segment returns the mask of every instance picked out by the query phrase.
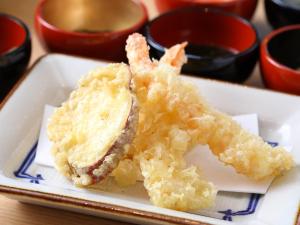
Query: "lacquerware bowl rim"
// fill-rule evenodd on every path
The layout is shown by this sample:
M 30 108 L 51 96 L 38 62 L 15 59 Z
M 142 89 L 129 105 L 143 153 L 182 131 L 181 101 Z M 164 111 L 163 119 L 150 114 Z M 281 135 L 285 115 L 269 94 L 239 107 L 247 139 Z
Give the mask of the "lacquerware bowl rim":
M 31 42 L 31 37 L 29 29 L 25 23 L 16 17 L 15 16 L 0 12 L 0 17 L 4 17 L 8 18 L 8 19 L 13 21 L 19 25 L 25 32 L 25 37 L 23 43 L 21 44 L 16 48 L 12 50 L 9 50 L 5 52 L 2 54 L 0 54 L 0 58 L 13 57 L 13 55 L 14 55 L 25 50 L 26 46 Z
M 202 4 L 220 5 L 220 4 L 222 5 L 223 4 L 235 2 L 237 3 L 241 1 L 249 1 L 247 0 L 228 0 L 225 2 L 216 1 L 212 2 L 209 0 L 204 0 L 200 2 L 199 1 L 195 2 L 195 0 L 178 0 L 178 1 L 186 3 L 193 3 L 201 5 Z M 159 1 L 161 0 L 157 0 L 155 1 Z M 252 1 L 256 1 L 258 0 L 254 0 Z
M 258 32 L 254 25 L 248 20 L 242 17 L 232 13 L 222 11 L 222 10 L 214 8 L 206 7 L 204 8 L 200 6 L 187 6 L 189 7 L 184 7 L 177 9 L 169 11 L 158 16 L 152 20 L 147 23 L 145 27 L 145 34 L 149 45 L 154 48 L 161 53 L 165 53 L 164 52 L 165 47 L 155 41 L 151 34 L 150 29 L 151 29 L 151 25 L 159 20 L 163 17 L 182 12 L 187 11 L 200 11 L 205 13 L 210 12 L 217 14 L 222 14 L 220 15 L 231 17 L 241 22 L 254 31 L 255 36 L 255 40 L 251 46 L 245 50 L 233 55 L 219 57 L 217 58 L 224 59 L 230 59 L 234 60 L 236 59 L 252 53 L 253 52 L 258 49 L 260 41 L 259 39 Z M 204 60 L 209 59 L 217 59 L 215 58 L 205 57 L 201 59 L 195 59 L 200 61 L 204 59 Z M 189 60 L 189 56 L 187 53 L 187 57 Z
M 266 36 L 263 40 L 261 44 L 261 49 L 263 53 L 266 53 L 260 57 L 265 57 L 267 61 L 274 65 L 278 68 L 282 70 L 289 71 L 289 72 L 299 76 L 300 79 L 300 71 L 295 70 L 281 63 L 274 59 L 272 55 L 270 54 L 268 46 L 269 46 L 270 41 L 278 35 L 282 34 L 283 33 L 295 30 L 299 30 L 300 33 L 300 24 L 295 24 L 297 25 L 291 25 L 282 27 L 273 31 Z
M 293 6 L 286 3 L 281 0 L 264 0 L 266 1 L 273 2 L 271 3 L 275 4 L 280 7 L 284 9 L 291 10 L 295 12 L 300 13 L 300 6 L 299 8 L 297 7 L 293 7 Z
M 137 30 L 145 24 L 148 20 L 148 13 L 146 7 L 143 2 L 142 2 L 138 0 L 128 0 L 139 6 L 140 10 L 142 13 L 142 18 L 138 21 L 132 26 L 125 29 L 118 30 L 114 31 L 101 31 L 92 33 L 76 32 L 64 30 L 57 27 L 49 23 L 43 18 L 42 13 L 42 8 L 46 1 L 49 1 L 47 0 L 40 0 L 36 8 L 35 13 L 35 23 L 38 23 L 49 30 L 65 35 L 82 38 L 91 38 L 107 36 L 113 36 L 115 37 L 123 35 L 134 31 Z

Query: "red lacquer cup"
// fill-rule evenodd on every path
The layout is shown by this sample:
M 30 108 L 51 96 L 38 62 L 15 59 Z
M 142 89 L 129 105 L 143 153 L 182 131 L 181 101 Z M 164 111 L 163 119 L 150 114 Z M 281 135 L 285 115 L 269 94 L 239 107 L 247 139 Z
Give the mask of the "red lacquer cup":
M 31 53 L 31 42 L 30 33 L 28 27 L 19 19 L 13 16 L 1 13 L 0 14 L 0 103 L 4 97 L 5 97 L 15 84 L 19 80 L 26 69 L 28 65 L 30 59 Z
M 260 66 L 262 77 L 266 87 L 274 90 L 294 94 L 300 95 L 300 47 L 299 43 L 300 39 L 300 25 L 292 25 L 290 26 L 284 27 L 274 31 L 264 38 L 260 48 Z
M 41 0 L 36 8 L 35 17 L 35 28 L 39 38 L 46 50 L 52 52 L 56 52 L 109 60 L 118 61 L 126 60 L 124 46 L 125 48 L 125 42 L 129 34 L 139 31 L 148 20 L 148 15 L 145 7 L 140 1 L 134 0 L 89 0 L 83 1 L 63 0 Z
M 195 5 L 203 7 L 213 7 L 221 9 L 228 12 L 234 13 L 245 18 L 250 19 L 251 19 L 255 11 L 257 4 L 258 0 L 155 0 L 156 5 L 159 12 L 162 13 L 176 8 Z

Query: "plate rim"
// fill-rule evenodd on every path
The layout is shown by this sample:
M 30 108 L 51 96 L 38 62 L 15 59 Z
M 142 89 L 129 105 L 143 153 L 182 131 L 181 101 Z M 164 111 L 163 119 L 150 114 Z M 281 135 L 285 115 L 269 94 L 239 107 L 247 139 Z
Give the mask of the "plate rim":
M 0 112 L 4 106 L 18 88 L 28 76 L 31 72 L 43 59 L 48 57 L 51 56 L 63 56 L 86 60 L 98 62 L 111 63 L 118 63 L 116 62 L 100 59 L 90 58 L 81 56 L 64 54 L 58 53 L 47 53 L 37 58 L 33 63 L 25 72 L 20 78 L 14 85 L 5 97 L 0 103 Z M 256 90 L 257 91 L 270 93 L 288 97 L 297 98 L 300 100 L 300 96 L 288 93 L 277 91 L 275 90 L 262 88 L 254 86 L 250 86 L 242 83 L 232 83 L 228 81 L 216 80 L 216 79 L 201 77 L 185 74 L 180 73 L 180 75 L 181 75 L 195 79 L 204 80 L 210 82 L 212 82 L 229 86 L 239 87 L 239 88 Z
M 6 185 L 0 185 L 0 193 L 4 195 L 13 195 L 21 197 L 25 197 L 36 200 L 50 202 L 54 204 L 60 205 L 61 204 L 69 206 L 74 206 L 80 208 L 86 208 L 92 210 L 103 212 L 108 212 L 114 215 L 119 215 L 121 214 L 125 216 L 133 217 L 141 219 L 146 219 L 176 224 L 189 225 L 197 224 L 198 225 L 212 225 L 211 223 L 207 223 L 201 221 L 167 215 L 147 211 L 143 210 L 135 209 L 130 208 L 113 204 L 110 204 L 97 201 L 85 200 L 78 198 L 66 196 L 63 195 L 37 191 L 26 189 L 13 187 Z

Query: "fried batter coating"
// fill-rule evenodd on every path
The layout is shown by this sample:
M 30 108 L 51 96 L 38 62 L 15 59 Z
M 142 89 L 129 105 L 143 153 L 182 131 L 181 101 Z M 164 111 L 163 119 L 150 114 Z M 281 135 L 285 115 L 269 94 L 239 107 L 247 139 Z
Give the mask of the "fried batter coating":
M 218 112 L 213 112 L 215 117 L 215 123 L 209 138 L 208 138 L 207 142 L 214 154 L 218 156 L 220 161 L 224 162 L 225 164 L 233 166 L 237 172 L 245 175 L 255 180 L 260 180 L 271 177 L 280 175 L 291 168 L 294 164 L 292 156 L 282 147 L 277 147 L 273 148 L 260 137 L 252 134 L 243 129 L 228 116 Z
M 169 49 L 159 62 L 150 60 L 148 47 L 144 38 L 139 34 L 133 34 L 128 38 L 126 47 L 127 55 L 132 73 L 134 87 L 140 106 L 139 122 L 136 136 L 125 159 L 114 172 L 117 181 L 121 184 L 126 184 L 125 180 L 132 181 L 138 177 L 137 173 L 122 173 L 130 163 L 139 167 L 144 178 L 144 184 L 153 203 L 158 206 L 181 210 L 192 210 L 209 207 L 213 204 L 217 192 L 213 184 L 202 179 L 200 174 L 195 167 L 187 167 L 184 158 L 184 154 L 198 144 L 208 144 L 213 153 L 223 162 L 234 167 L 236 171 L 256 180 L 278 175 L 292 167 L 293 163 L 292 156 L 281 147 L 272 148 L 259 137 L 251 134 L 243 129 L 228 116 L 212 108 L 201 96 L 195 86 L 181 79 L 178 75 L 182 65 L 187 61 L 184 52 L 185 43 L 177 45 Z

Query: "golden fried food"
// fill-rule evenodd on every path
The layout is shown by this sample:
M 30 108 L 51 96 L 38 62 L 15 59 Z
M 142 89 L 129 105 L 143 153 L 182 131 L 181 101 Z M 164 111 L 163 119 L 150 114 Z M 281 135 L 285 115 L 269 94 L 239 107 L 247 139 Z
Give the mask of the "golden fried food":
M 125 64 L 114 64 L 93 72 L 79 82 L 79 88 L 72 93 L 68 101 L 63 104 L 53 115 L 48 126 L 48 133 L 50 140 L 54 142 L 53 152 L 55 156 L 57 168 L 65 175 L 71 177 L 75 183 L 82 185 L 88 185 L 106 177 L 114 167 L 112 174 L 119 185 L 133 185 L 141 176 L 152 203 L 158 206 L 185 211 L 211 207 L 214 203 L 217 191 L 212 183 L 203 179 L 198 167 L 186 165 L 185 154 L 199 144 L 208 144 L 213 153 L 224 163 L 233 167 L 238 172 L 256 180 L 277 176 L 290 169 L 294 163 L 291 155 L 281 147 L 273 148 L 264 142 L 261 137 L 251 134 L 242 128 L 227 115 L 214 109 L 203 99 L 194 85 L 182 79 L 179 75 L 182 66 L 186 61 L 184 50 L 187 43 L 178 44 L 167 50 L 164 56 L 158 61 L 149 59 L 149 49 L 143 36 L 139 34 L 133 34 L 127 39 L 126 51 L 130 66 L 130 72 Z M 105 105 L 106 98 L 110 100 Z M 136 98 L 139 106 L 137 110 Z
M 208 144 L 213 153 L 223 162 L 234 167 L 237 172 L 257 180 L 278 175 L 292 167 L 293 160 L 290 154 L 280 147 L 273 148 L 267 144 L 259 137 L 251 134 L 243 129 L 228 116 L 212 108 L 199 94 L 198 89 L 178 76 L 181 66 L 186 60 L 184 53 L 185 43 L 173 47 L 167 51 L 160 61 L 150 61 L 148 47 L 144 38 L 138 34 L 133 34 L 128 38 L 126 49 L 131 70 L 133 74 L 133 86 L 139 102 L 140 108 L 139 122 L 136 136 L 125 159 L 127 163 L 121 164 L 114 172 L 117 180 L 121 185 L 123 180 L 134 179 L 131 175 L 139 173 L 119 173 L 126 170 L 126 164 L 138 165 L 144 178 L 144 184 L 153 203 L 159 206 L 181 210 L 192 210 L 211 206 L 215 200 L 216 190 L 212 184 L 203 180 L 195 167 L 187 167 L 184 158 L 184 154 L 198 144 Z M 128 163 L 131 159 L 132 163 Z
M 48 124 L 48 137 L 54 143 L 52 152 L 54 156 L 57 169 L 66 176 L 71 178 L 76 185 L 89 185 L 97 182 L 103 179 L 116 167 L 124 152 L 126 147 L 133 139 L 137 127 L 138 115 L 136 98 L 130 89 L 131 73 L 127 65 L 123 64 L 111 64 L 106 67 L 92 72 L 80 80 L 78 88 L 71 93 L 70 98 L 59 107 L 52 116 Z

